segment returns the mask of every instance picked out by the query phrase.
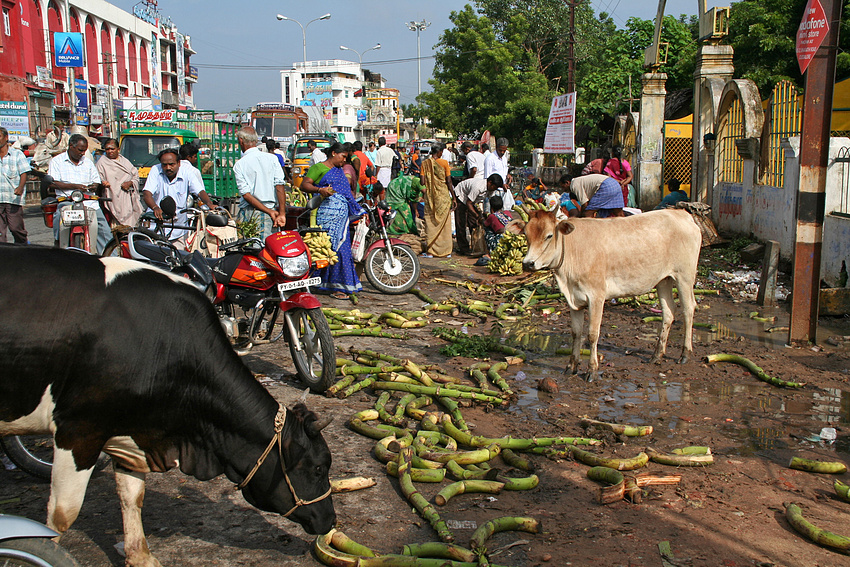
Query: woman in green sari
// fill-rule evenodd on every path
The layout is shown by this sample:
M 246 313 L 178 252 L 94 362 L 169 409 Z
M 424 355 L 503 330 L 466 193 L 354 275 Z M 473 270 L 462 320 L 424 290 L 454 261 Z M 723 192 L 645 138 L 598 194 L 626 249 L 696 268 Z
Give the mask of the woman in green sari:
M 386 201 L 398 213 L 388 228 L 390 234 L 418 234 L 415 219 L 416 206 L 420 199 L 424 188 L 418 177 L 410 175 L 400 175 L 390 182 L 386 190 Z

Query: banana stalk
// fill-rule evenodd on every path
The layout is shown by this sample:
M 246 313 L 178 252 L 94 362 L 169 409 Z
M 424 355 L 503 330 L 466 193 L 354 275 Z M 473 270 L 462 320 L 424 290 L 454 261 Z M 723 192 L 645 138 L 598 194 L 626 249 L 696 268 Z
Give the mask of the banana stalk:
M 574 458 L 579 461 L 592 466 L 603 466 L 618 470 L 634 470 L 643 467 L 648 463 L 649 459 L 648 454 L 641 452 L 637 456 L 627 459 L 605 458 L 581 449 L 575 446 L 570 446 L 569 450 Z
M 502 458 L 505 463 L 514 468 L 530 472 L 534 470 L 532 463 L 527 459 L 518 455 L 512 450 L 508 448 L 503 448 L 501 455 Z
M 500 405 L 504 405 L 508 402 L 497 397 L 474 393 L 475 392 L 464 392 L 441 386 L 431 387 L 422 385 L 398 383 L 382 381 L 371 384 L 373 389 L 380 390 L 391 390 L 402 391 L 422 395 L 434 396 L 440 398 L 456 398 L 467 399 Z
M 595 420 L 588 418 L 582 418 L 580 424 L 585 427 L 595 427 L 609 430 L 617 434 L 629 437 L 645 436 L 653 433 L 653 426 L 634 426 L 604 422 Z
M 449 419 L 453 420 L 457 425 L 458 429 L 465 431 L 468 431 L 468 427 L 463 417 L 458 403 L 453 399 L 445 397 L 438 397 L 437 401 L 447 409 L 449 413 Z
M 410 417 L 421 421 L 427 412 L 420 408 L 433 404 L 433 400 L 427 396 L 421 396 L 408 403 L 405 409 L 405 413 Z
M 708 455 L 712 453 L 709 447 L 701 446 L 689 446 L 687 447 L 672 449 L 671 453 L 678 455 Z
M 477 493 L 482 493 L 499 494 L 504 486 L 504 483 L 485 480 L 463 480 L 452 483 L 441 489 L 435 497 L 435 503 L 440 506 L 443 506 L 453 497 L 460 494 L 476 492 Z
M 472 368 L 470 371 L 471 376 L 478 384 L 480 389 L 487 389 L 488 385 L 487 380 L 485 376 L 481 370 L 477 368 Z
M 623 474 L 616 470 L 611 468 L 599 466 L 595 466 L 587 470 L 587 475 L 591 480 L 606 483 L 610 486 L 600 488 L 599 495 L 599 502 L 604 505 L 619 501 L 623 499 L 625 494 L 625 478 Z
M 365 374 L 372 374 L 392 372 L 397 372 L 405 369 L 401 366 L 370 366 L 348 365 L 349 366 L 344 366 L 339 369 L 343 376 Z
M 512 396 L 513 392 L 509 385 L 499 373 L 501 371 L 507 368 L 507 363 L 501 362 L 492 365 L 487 371 L 487 377 L 508 396 Z
M 445 464 L 450 461 L 454 461 L 460 465 L 468 465 L 486 462 L 499 454 L 501 450 L 498 445 L 493 444 L 489 447 L 470 451 L 460 451 L 450 452 L 432 451 L 422 452 L 419 456 L 424 459 Z
M 834 481 L 834 488 L 839 498 L 840 499 L 846 502 L 850 502 L 850 486 L 847 485 L 838 480 Z
M 457 428 L 447 415 L 440 423 L 447 434 L 456 439 L 460 445 L 471 447 L 486 447 L 493 444 L 499 445 L 502 449 L 525 450 L 530 450 L 537 447 L 549 447 L 553 445 L 571 445 L 575 444 L 592 445 L 602 444 L 599 440 L 594 439 L 566 437 L 550 438 L 515 439 L 511 437 L 495 438 L 487 438 L 479 436 L 474 436 Z
M 454 540 L 454 536 L 434 508 L 418 491 L 414 486 L 411 476 L 412 467 L 411 463 L 412 455 L 412 448 L 405 448 L 401 452 L 397 469 L 400 487 L 408 500 L 431 525 L 436 530 L 440 540 L 446 543 L 452 543 Z
M 434 382 L 430 379 L 429 375 L 413 362 L 409 360 L 405 360 L 402 364 L 405 370 L 425 386 L 435 386 Z
M 356 379 L 356 375 L 347 375 L 342 378 L 335 383 L 327 389 L 325 393 L 326 397 L 333 397 L 338 395 L 341 390 L 349 386 Z
M 351 477 L 353 478 L 335 480 L 330 482 L 332 491 L 334 493 L 339 493 L 355 491 L 371 487 L 377 484 L 373 478 L 357 477 Z
M 400 420 L 404 418 L 405 413 L 407 405 L 415 399 L 416 399 L 416 394 L 405 394 L 397 403 L 394 412 L 393 416 L 394 420 Z
M 711 364 L 718 362 L 732 362 L 743 366 L 759 379 L 772 385 L 780 387 L 793 388 L 800 388 L 806 385 L 803 383 L 786 381 L 767 375 L 763 370 L 748 359 L 744 357 L 732 354 L 719 353 L 706 356 L 706 363 Z
M 373 326 L 373 327 L 353 329 L 334 330 L 330 332 L 333 337 L 352 336 L 365 336 L 383 338 L 389 338 L 406 340 L 410 337 L 406 334 L 400 334 L 385 332 L 382 331 L 380 326 Z
M 369 548 L 354 541 L 342 532 L 337 530 L 332 530 L 330 545 L 342 552 L 357 556 L 368 557 L 375 557 L 379 555 Z
M 317 536 L 314 545 L 314 550 L 319 560 L 324 564 L 333 567 L 356 567 L 358 563 L 359 557 L 351 554 L 342 552 L 331 546 L 331 542 L 333 535 L 336 530 L 334 528 L 326 534 Z
M 414 287 L 414 288 L 410 289 L 408 293 L 412 294 L 427 304 L 434 304 L 435 302 L 428 296 L 418 288 Z
M 642 491 L 634 478 L 626 476 L 624 484 L 624 496 L 629 499 L 632 503 L 639 504 L 642 500 Z
M 404 329 L 411 328 L 420 328 L 425 326 L 429 324 L 429 321 L 425 320 L 406 321 L 402 321 L 397 319 L 392 318 L 388 318 L 383 321 L 383 323 L 391 327 Z
M 539 483 L 539 479 L 537 475 L 531 475 L 527 477 L 517 478 L 502 476 L 498 476 L 497 479 L 504 484 L 504 489 L 506 490 L 515 491 L 530 490 L 536 487 Z
M 346 398 L 359 391 L 363 389 L 372 385 L 376 380 L 376 376 L 370 376 L 360 381 L 345 388 L 337 397 Z
M 499 473 L 499 469 L 479 470 L 473 470 L 472 466 L 470 466 L 465 468 L 454 461 L 450 461 L 446 463 L 445 468 L 451 476 L 457 480 L 495 480 Z
M 840 550 L 846 552 L 850 551 L 850 538 L 836 534 L 822 529 L 815 526 L 806 520 L 802 515 L 801 509 L 797 505 L 789 503 L 785 503 L 786 513 L 786 518 L 795 530 L 806 538 L 820 545 Z
M 473 551 L 481 556 L 485 554 L 485 543 L 494 533 L 506 531 L 522 531 L 532 533 L 539 533 L 540 527 L 539 522 L 533 518 L 523 517 L 500 517 L 482 524 L 472 535 L 469 546 Z
M 379 414 L 379 419 L 391 425 L 399 427 L 406 428 L 408 420 L 403 417 L 397 418 L 386 410 L 386 403 L 391 399 L 391 392 L 384 391 L 386 392 L 382 392 L 375 404 L 375 408 Z
M 472 551 L 454 544 L 447 544 L 439 542 L 430 542 L 421 544 L 409 544 L 404 546 L 402 554 L 422 558 L 438 558 L 455 560 L 464 562 L 473 563 L 477 561 L 476 555 Z
M 412 467 L 409 471 L 409 475 L 413 482 L 440 483 L 444 480 L 446 471 L 444 468 L 438 469 L 426 469 L 414 468 Z M 386 470 L 388 474 L 395 477 L 399 477 L 398 464 L 396 461 L 390 461 L 386 463 Z
M 367 437 L 378 440 L 382 439 L 390 435 L 395 435 L 401 437 L 409 433 L 409 431 L 389 425 L 384 424 L 368 425 L 363 420 L 352 417 L 349 421 L 349 425 L 351 429 Z
M 382 381 L 388 381 L 400 383 L 411 384 L 421 384 L 416 380 L 406 375 L 400 374 L 396 372 L 390 372 L 388 373 L 381 373 L 377 374 L 377 378 Z
M 700 466 L 707 466 L 714 463 L 713 457 L 710 453 L 706 454 L 666 454 L 658 452 L 651 448 L 646 448 L 645 450 L 651 461 L 664 465 L 675 466 L 695 467 Z
M 416 439 L 422 441 L 423 445 L 431 447 L 438 446 L 438 444 L 443 444 L 448 451 L 458 451 L 457 443 L 455 439 L 439 431 L 418 431 L 416 435 Z
M 788 468 L 809 472 L 833 474 L 841 474 L 846 472 L 847 468 L 845 464 L 837 461 L 833 462 L 804 459 L 799 457 L 792 457 Z

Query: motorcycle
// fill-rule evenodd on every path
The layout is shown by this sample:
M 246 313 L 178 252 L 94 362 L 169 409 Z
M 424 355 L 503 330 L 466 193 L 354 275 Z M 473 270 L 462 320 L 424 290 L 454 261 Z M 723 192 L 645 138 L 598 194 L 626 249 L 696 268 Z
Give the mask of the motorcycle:
M 361 202 L 366 213 L 358 220 L 352 223 L 352 244 L 353 256 L 355 246 L 362 247 L 363 253 L 361 262 L 368 281 L 383 294 L 402 294 L 407 292 L 417 284 L 421 271 L 419 258 L 405 241 L 389 236 L 387 228 L 392 222 L 398 211 L 392 209 L 384 199 L 373 206 Z M 362 228 L 358 229 L 358 223 L 365 223 L 366 227 L 365 234 Z
M 53 437 L 49 435 L 11 435 L 0 438 L 0 447 L 12 463 L 21 470 L 37 478 L 50 481 L 52 469 L 53 447 Z
M 78 563 L 69 552 L 57 544 L 52 538 L 57 538 L 59 534 L 38 522 L 22 517 L 0 514 L 0 563 L 7 565 L 42 567 L 77 567 Z
M 99 203 L 110 199 L 99 197 L 96 192 L 100 185 L 89 185 L 85 191 L 77 190 L 73 191 L 69 197 L 57 197 L 48 195 L 48 189 L 54 180 L 51 176 L 47 175 L 41 179 L 41 207 L 44 217 L 45 226 L 52 229 L 55 221 L 53 216 L 61 203 L 71 202 L 71 204 L 62 208 L 58 218 L 59 224 L 59 247 L 64 248 L 75 248 L 91 253 L 96 253 L 96 245 L 98 233 L 97 209 L 100 207 Z

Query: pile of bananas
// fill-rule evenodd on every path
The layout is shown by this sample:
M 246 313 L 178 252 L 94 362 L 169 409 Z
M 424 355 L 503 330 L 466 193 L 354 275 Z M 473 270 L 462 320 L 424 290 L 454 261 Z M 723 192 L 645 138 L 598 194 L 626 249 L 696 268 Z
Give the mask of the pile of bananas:
M 516 234 L 506 231 L 500 240 L 496 248 L 492 251 L 490 261 L 488 264 L 488 271 L 497 273 L 501 275 L 518 275 L 522 273 L 522 261 L 528 250 L 528 245 L 527 240 L 524 234 Z
M 311 232 L 304 235 L 303 239 L 310 252 L 313 261 L 325 259 L 329 262 L 329 266 L 338 263 L 338 255 L 332 248 L 330 237 L 327 232 Z
M 306 193 L 305 193 L 298 187 L 287 184 L 286 187 L 286 198 L 287 204 L 298 207 L 305 207 L 309 199 Z

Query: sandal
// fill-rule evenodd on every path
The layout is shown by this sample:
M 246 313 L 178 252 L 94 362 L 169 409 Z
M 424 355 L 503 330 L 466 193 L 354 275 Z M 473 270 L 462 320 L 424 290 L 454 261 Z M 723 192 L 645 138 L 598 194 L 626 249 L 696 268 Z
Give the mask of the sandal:
M 337 291 L 331 293 L 329 297 L 340 300 L 348 300 L 350 299 L 349 295 L 342 292 Z

